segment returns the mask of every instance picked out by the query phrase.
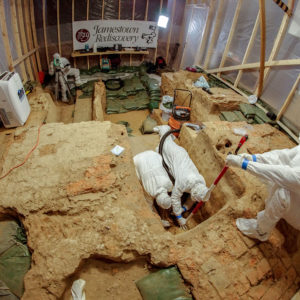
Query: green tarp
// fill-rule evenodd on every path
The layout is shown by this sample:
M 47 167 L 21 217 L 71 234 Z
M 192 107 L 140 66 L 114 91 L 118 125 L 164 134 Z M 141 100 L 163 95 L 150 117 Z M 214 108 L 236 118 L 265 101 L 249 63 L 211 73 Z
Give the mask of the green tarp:
M 0 279 L 9 289 L 13 294 L 21 298 L 24 292 L 24 287 L 23 280 L 26 273 L 30 267 L 31 259 L 30 254 L 28 248 L 26 244 L 26 237 L 23 231 L 19 225 L 13 220 L 8 220 L 0 222 L 0 247 L 1 251 L 0 256 Z
M 161 270 L 157 272 L 151 274 L 147 276 L 136 282 L 136 284 L 144 300 L 192 300 L 193 298 L 189 293 L 188 289 L 184 284 L 183 280 L 179 272 L 175 266 L 170 268 Z

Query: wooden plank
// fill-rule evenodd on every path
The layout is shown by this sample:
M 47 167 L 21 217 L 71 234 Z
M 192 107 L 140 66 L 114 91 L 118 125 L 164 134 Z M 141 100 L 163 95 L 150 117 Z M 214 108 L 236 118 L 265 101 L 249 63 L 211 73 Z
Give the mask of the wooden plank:
M 300 80 L 300 74 L 299 74 L 289 94 L 284 103 L 277 116 L 277 119 L 275 120 L 280 120 L 280 119 L 292 101 L 295 93 L 299 84 Z
M 46 22 L 46 0 L 43 0 L 43 29 L 44 39 L 44 43 L 46 55 L 48 69 L 49 71 L 49 59 L 48 44 L 47 39 Z
M 22 50 L 21 46 L 20 35 L 17 22 L 17 15 L 15 3 L 15 0 L 10 0 L 11 22 L 12 20 L 13 33 L 16 46 L 16 50 L 18 57 L 21 57 L 22 55 Z M 26 82 L 28 79 L 25 67 L 25 63 L 23 62 L 20 66 L 20 71 L 22 79 L 22 80 Z
M 12 64 L 14 67 L 18 65 L 24 61 L 26 59 L 35 53 L 37 53 L 35 52 L 39 49 L 37 48 L 30 50 L 29 52 L 23 55 L 14 61 L 13 62 Z
M 289 16 L 286 14 L 284 14 L 278 33 L 274 42 L 272 50 L 269 57 L 268 61 L 274 61 L 280 49 L 282 43 L 285 36 L 285 34 L 289 24 Z M 264 80 L 266 80 L 269 75 L 270 71 L 270 68 L 266 68 L 264 74 Z M 292 3 L 291 0 L 289 0 L 288 5 L 289 7 Z M 258 92 L 258 88 L 255 90 L 255 94 L 259 93 Z
M 260 13 L 259 11 L 253 28 L 251 36 L 249 40 L 248 45 L 246 50 L 242 61 L 242 65 L 246 63 L 247 61 L 254 44 L 255 38 L 257 33 L 260 20 Z M 238 74 L 234 83 L 234 86 L 237 87 L 240 80 L 243 74 L 243 70 L 239 70 Z
M 157 53 L 157 47 L 155 48 L 154 59 L 154 65 L 156 63 Z M 160 15 L 162 11 L 163 1 L 163 0 L 160 0 L 160 6 L 159 13 Z M 159 37 L 159 33 L 158 31 L 158 35 Z M 157 45 L 158 47 L 158 42 Z
M 58 44 L 59 54 L 62 55 L 61 46 L 61 41 L 60 26 L 60 0 L 57 0 L 57 32 Z
M 195 56 L 194 64 L 200 64 L 204 53 L 209 34 L 211 30 L 211 26 L 213 19 L 214 11 L 215 13 L 216 0 L 212 0 L 211 2 L 210 0 L 210 7 L 207 18 L 204 31 L 202 40 L 197 51 L 196 58 Z
M 28 49 L 29 51 L 34 49 L 33 42 L 33 38 L 31 28 L 31 23 L 29 9 L 29 0 L 24 0 L 24 15 L 25 19 L 24 19 L 26 27 L 27 39 Z M 35 77 L 35 78 L 38 82 L 39 78 L 37 64 L 35 56 L 30 56 L 31 62 L 32 64 Z
M 28 53 L 28 49 L 26 36 L 25 31 L 25 25 L 23 16 L 23 12 L 22 1 L 20 0 L 21 1 L 16 1 L 17 9 L 17 13 L 18 17 L 20 34 L 21 38 L 21 42 L 23 50 L 23 53 Z M 26 69 L 29 76 L 30 80 L 34 80 L 34 77 L 32 68 L 29 56 L 25 59 Z
M 235 12 L 231 27 L 228 37 L 227 41 L 223 54 L 220 65 L 219 67 L 221 68 L 224 66 L 231 44 L 233 38 L 237 23 L 241 7 L 242 3 L 242 0 L 238 0 L 237 6 Z M 217 75 L 220 76 L 220 73 Z
M 254 63 L 252 63 L 237 65 L 226 67 L 213 69 L 207 70 L 205 71 L 210 74 L 222 72 L 227 72 L 239 70 L 253 69 L 257 69 L 260 67 L 260 63 L 258 62 Z M 290 59 L 288 60 L 280 60 L 276 61 L 268 62 L 265 63 L 265 67 L 269 67 L 290 66 L 299 66 L 300 64 L 300 59 Z
M 256 94 L 258 98 L 261 96 L 263 89 L 264 80 L 265 62 L 266 39 L 266 24 L 265 5 L 265 0 L 259 0 L 260 16 L 260 33 L 261 39 L 260 44 L 260 61 L 259 80 L 258 89 Z
M 34 5 L 33 0 L 30 0 L 30 8 L 31 20 L 31 24 L 33 36 L 34 47 L 38 49 L 37 51 L 36 52 L 36 58 L 38 67 L 38 71 L 42 71 L 41 62 L 40 58 L 39 47 L 37 39 L 36 27 L 34 11 Z
M 169 61 L 169 51 L 171 38 L 172 34 L 174 18 L 176 6 L 176 0 L 173 0 L 172 10 L 170 23 L 170 28 L 168 33 L 168 37 L 166 49 L 166 53 L 165 57 L 166 63 L 167 65 Z
M 12 71 L 14 70 L 12 63 L 13 61 L 10 48 L 9 40 L 6 23 L 6 16 L 5 18 L 6 13 L 5 12 L 4 1 L 1 1 L 0 4 L 0 21 L 2 33 L 3 42 L 5 50 L 6 57 L 8 64 L 9 70 Z
M 204 65 L 204 67 L 206 70 L 211 59 L 212 53 L 217 39 L 219 35 L 221 24 L 222 19 L 221 17 L 224 11 L 224 8 L 225 0 L 220 0 L 219 7 L 218 7 L 216 19 L 213 33 L 211 38 L 210 43 L 205 60 Z
M 141 51 L 129 50 L 127 51 L 123 50 L 121 51 L 113 51 L 97 52 L 81 53 L 77 51 L 72 52 L 71 55 L 73 57 L 80 57 L 91 56 L 108 55 L 112 54 L 127 55 L 131 54 L 134 55 L 148 55 L 149 53 L 149 51 Z

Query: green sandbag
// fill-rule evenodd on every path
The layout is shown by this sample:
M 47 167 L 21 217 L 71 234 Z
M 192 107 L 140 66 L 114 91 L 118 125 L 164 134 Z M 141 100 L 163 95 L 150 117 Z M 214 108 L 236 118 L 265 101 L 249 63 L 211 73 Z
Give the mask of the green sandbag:
M 158 109 L 159 107 L 159 103 L 155 101 L 151 101 L 148 106 L 151 111 L 154 109 Z
M 13 220 L 6 220 L 0 222 L 0 255 L 3 253 L 13 245 L 15 244 L 15 238 L 11 238 L 16 236 L 18 228 L 19 228 L 18 224 Z
M 3 300 L 19 300 L 19 298 L 17 297 L 12 293 L 4 282 L 0 280 L 0 299 Z
M 140 130 L 142 133 L 143 134 L 150 134 L 154 132 L 153 129 L 156 125 L 157 127 L 157 122 L 148 115 L 146 119 L 144 121 L 140 129 Z
M 240 110 L 247 118 L 253 116 L 254 118 L 255 112 L 255 106 L 250 104 L 244 103 L 240 104 L 239 105 Z
M 192 297 L 189 293 L 188 288 L 184 284 L 183 280 L 179 272 L 175 266 L 170 268 L 161 270 L 157 272 L 151 274 L 147 276 L 136 282 L 136 284 L 142 296 L 143 300 L 192 300 Z
M 30 255 L 28 248 L 26 244 L 27 240 L 24 232 L 17 222 L 13 220 L 9 220 L 0 222 L 0 241 L 1 245 L 0 266 L 0 279 L 9 289 L 13 294 L 19 297 L 22 297 L 24 290 L 23 280 L 26 273 L 29 269 L 31 260 Z
M 0 257 L 0 278 L 15 295 L 21 298 L 24 292 L 24 287 L 23 280 L 26 273 L 29 270 L 31 261 L 30 254 L 27 246 L 20 243 L 16 243 L 16 244 L 3 253 Z

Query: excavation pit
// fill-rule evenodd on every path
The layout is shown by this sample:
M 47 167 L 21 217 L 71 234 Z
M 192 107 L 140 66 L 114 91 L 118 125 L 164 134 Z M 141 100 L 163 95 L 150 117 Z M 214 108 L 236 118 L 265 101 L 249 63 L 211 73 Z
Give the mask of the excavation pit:
M 138 289 L 135 284 L 136 281 L 151 273 L 146 259 L 140 258 L 142 259 L 127 263 L 122 262 L 118 263 L 103 259 L 91 258 L 82 262 L 76 273 L 67 280 L 67 287 L 61 299 L 63 300 L 67 300 L 71 299 L 71 288 L 74 281 L 78 279 L 82 279 L 86 281 L 86 284 L 84 289 L 87 299 L 95 300 L 100 299 L 109 299 L 113 300 L 124 299 L 124 300 L 129 299 L 143 300 Z

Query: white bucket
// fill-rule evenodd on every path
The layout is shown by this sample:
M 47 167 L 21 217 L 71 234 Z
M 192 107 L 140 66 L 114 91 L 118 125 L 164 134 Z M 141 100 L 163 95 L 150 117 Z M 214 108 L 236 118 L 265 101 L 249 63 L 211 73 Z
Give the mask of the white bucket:
M 162 111 L 162 118 L 164 121 L 168 121 L 172 113 L 172 109 L 167 109 L 169 108 L 164 107 L 163 103 L 160 104 L 160 108 Z

